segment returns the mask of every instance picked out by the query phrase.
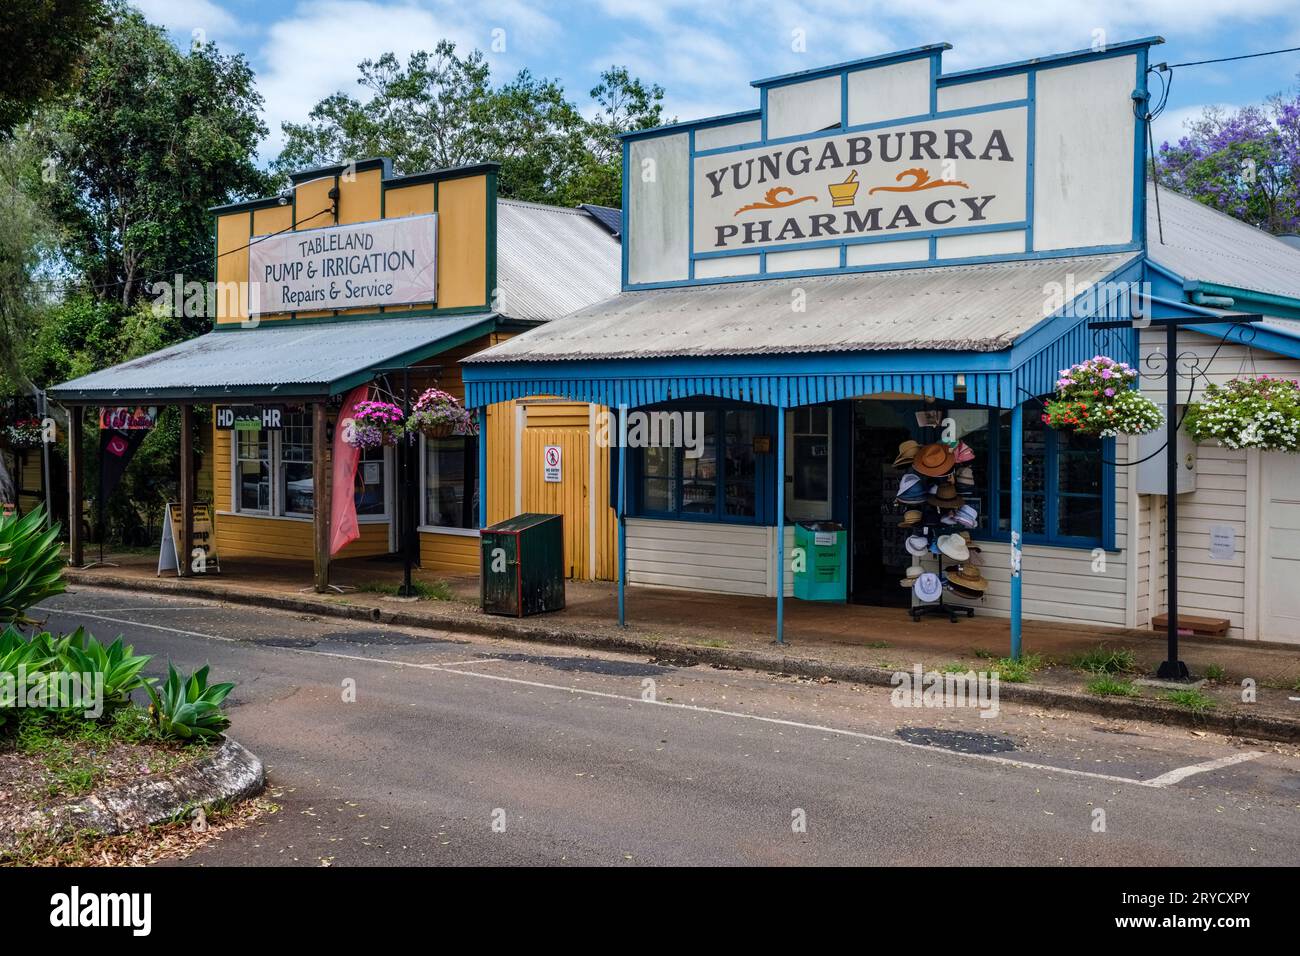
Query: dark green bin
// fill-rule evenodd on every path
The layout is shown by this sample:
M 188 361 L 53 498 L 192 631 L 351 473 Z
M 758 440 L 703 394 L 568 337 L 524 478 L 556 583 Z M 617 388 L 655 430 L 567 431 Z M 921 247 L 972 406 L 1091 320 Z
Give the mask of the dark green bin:
M 541 514 L 525 513 L 495 524 L 481 532 L 481 602 L 483 610 L 488 613 L 518 617 L 563 609 L 565 605 L 565 578 L 563 516 L 558 514 Z

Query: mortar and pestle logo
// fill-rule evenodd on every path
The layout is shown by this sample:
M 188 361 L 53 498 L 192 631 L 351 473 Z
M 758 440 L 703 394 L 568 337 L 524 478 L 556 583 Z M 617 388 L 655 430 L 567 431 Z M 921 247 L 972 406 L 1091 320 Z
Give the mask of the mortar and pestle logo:
M 857 182 L 857 170 L 853 170 L 843 182 L 831 184 L 827 187 L 832 200 L 832 207 L 852 206 L 855 202 L 855 197 L 861 183 Z

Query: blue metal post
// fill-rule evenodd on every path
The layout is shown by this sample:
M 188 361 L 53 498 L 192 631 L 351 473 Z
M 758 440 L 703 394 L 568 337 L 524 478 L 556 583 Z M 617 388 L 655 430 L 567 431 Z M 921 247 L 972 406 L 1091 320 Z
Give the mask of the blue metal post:
M 620 407 L 618 411 L 618 483 L 617 504 L 618 566 L 618 622 L 620 627 L 626 626 L 626 516 L 627 489 L 626 422 L 625 408 Z
M 1022 585 L 1021 572 L 1021 552 L 1023 513 L 1023 406 L 1019 403 L 1012 409 L 1010 458 L 1011 466 L 1010 487 L 1011 509 L 1011 597 L 1010 614 L 1011 656 L 1013 660 L 1020 660 L 1021 652 Z
M 478 482 L 479 488 L 478 519 L 480 528 L 487 528 L 487 447 L 488 443 L 486 407 L 481 405 L 476 411 L 478 434 Z
M 784 526 L 785 514 L 784 499 L 785 477 L 784 471 L 785 461 L 785 408 L 777 406 L 776 472 L 776 604 L 777 610 L 776 641 L 779 645 L 784 643 L 783 631 L 784 625 Z

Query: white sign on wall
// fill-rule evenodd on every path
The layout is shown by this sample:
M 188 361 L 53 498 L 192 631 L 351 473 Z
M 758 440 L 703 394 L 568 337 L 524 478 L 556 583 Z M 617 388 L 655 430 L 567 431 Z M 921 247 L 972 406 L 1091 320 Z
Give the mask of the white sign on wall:
M 928 232 L 1018 224 L 1027 220 L 1027 108 L 1005 109 L 719 153 L 693 160 L 694 253 L 747 252 L 802 244 L 872 238 L 902 238 Z
M 1232 526 L 1224 525 L 1212 525 L 1210 529 L 1210 545 L 1209 552 L 1212 559 L 1219 560 L 1232 560 L 1236 554 L 1235 535 L 1235 530 Z
M 249 250 L 250 315 L 434 302 L 436 294 L 437 213 L 397 219 L 285 233 L 254 241 Z
M 553 483 L 562 481 L 562 447 L 557 445 L 544 445 L 543 465 L 545 482 Z

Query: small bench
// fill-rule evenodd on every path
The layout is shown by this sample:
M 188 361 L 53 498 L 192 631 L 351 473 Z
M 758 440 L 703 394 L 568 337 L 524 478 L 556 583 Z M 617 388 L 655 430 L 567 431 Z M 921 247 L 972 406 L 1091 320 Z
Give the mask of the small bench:
M 1229 619 L 1180 614 L 1178 616 L 1178 627 L 1180 631 L 1189 631 L 1195 634 L 1214 636 L 1226 636 L 1230 625 Z M 1161 631 L 1167 630 L 1170 616 L 1166 613 L 1156 615 L 1152 619 L 1152 628 Z

